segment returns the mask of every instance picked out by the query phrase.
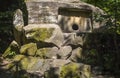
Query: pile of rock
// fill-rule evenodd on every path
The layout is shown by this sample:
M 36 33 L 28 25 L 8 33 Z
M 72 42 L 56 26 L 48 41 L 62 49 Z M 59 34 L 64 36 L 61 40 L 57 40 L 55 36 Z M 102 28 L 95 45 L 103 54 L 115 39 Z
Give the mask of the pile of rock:
M 7 65 L 7 68 L 11 68 L 12 66 L 12 70 L 16 71 L 18 70 L 20 71 L 25 70 L 30 75 L 26 75 L 29 76 L 32 78 L 30 74 L 35 74 L 34 75 L 35 77 L 39 76 L 39 78 L 41 77 L 50 78 L 54 78 L 54 76 L 64 78 L 67 76 L 73 77 L 75 76 L 85 78 L 89 78 L 90 76 L 90 66 L 85 64 L 80 63 L 77 61 L 79 61 L 78 59 L 82 58 L 81 51 L 82 53 L 82 49 L 79 43 L 79 41 L 76 41 L 77 43 L 75 44 L 75 34 L 63 34 L 59 26 L 55 24 L 30 24 L 30 25 L 23 27 L 24 34 L 23 32 L 21 38 L 24 39 L 23 43 L 21 44 L 17 44 L 21 42 L 19 42 L 13 41 L 3 55 L 3 57 L 9 57 L 11 56 L 10 53 L 15 52 L 15 55 L 13 59 L 12 60 L 13 62 Z M 70 38 L 67 40 L 65 40 L 65 38 Z M 18 69 L 15 68 L 17 67 Z M 17 31 L 16 33 L 18 33 Z

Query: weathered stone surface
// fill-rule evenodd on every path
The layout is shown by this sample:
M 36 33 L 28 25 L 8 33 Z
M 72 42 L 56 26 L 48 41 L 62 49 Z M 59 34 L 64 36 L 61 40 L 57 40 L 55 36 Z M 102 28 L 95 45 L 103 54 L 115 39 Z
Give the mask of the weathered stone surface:
M 23 28 L 24 24 L 22 11 L 19 9 L 17 9 L 14 14 L 13 23 L 14 27 L 13 32 L 14 30 L 14 35 L 15 39 L 20 46 L 22 43 L 22 38 Z
M 71 61 L 76 62 L 80 61 L 81 58 L 82 60 L 82 49 L 83 48 L 79 47 L 75 49 L 73 49 L 73 50 L 70 57 L 69 58 Z
M 100 9 L 99 8 L 89 4 L 82 2 L 78 0 L 63 0 L 65 1 L 61 0 L 28 0 L 26 3 L 26 4 L 28 11 L 29 15 L 28 16 L 28 23 L 30 24 L 34 24 L 34 23 L 38 24 L 45 23 L 59 23 L 59 24 L 61 28 L 64 27 L 65 29 L 67 24 L 68 26 L 66 27 L 71 28 L 66 30 L 77 32 L 76 31 L 76 30 L 71 29 L 73 23 L 74 25 L 74 23 L 78 24 L 79 28 L 79 33 L 83 29 L 89 31 L 87 30 L 91 30 L 92 27 L 91 22 L 92 21 L 94 20 L 91 20 L 92 14 L 96 13 L 99 14 L 104 14 L 104 12 Z M 64 22 L 61 22 L 57 19 L 61 19 L 58 17 L 59 15 L 66 18 L 60 20 L 63 21 L 64 19 Z M 99 23 L 96 27 L 95 24 L 93 24 L 95 28 L 98 27 L 96 28 L 100 27 L 100 25 Z M 70 16 L 71 19 L 70 20 L 67 20 L 67 18 L 69 19 Z M 72 21 L 72 20 L 73 17 L 75 22 Z M 60 9 L 65 9 L 64 11 Z M 94 22 L 92 23 L 97 23 L 95 22 Z M 80 19 L 83 18 L 82 20 Z M 83 27 L 81 26 L 84 25 Z M 89 25 L 88 23 L 89 21 Z M 62 24 L 63 23 L 65 24 Z
M 28 13 L 28 25 L 24 26 L 22 10 L 17 10 L 15 13 L 13 22 L 14 26 L 14 33 L 15 39 L 17 43 L 14 43 L 14 45 L 11 43 L 9 48 L 7 49 L 3 55 L 3 57 L 8 57 L 10 53 L 16 51 L 14 52 L 18 54 L 12 60 L 5 68 L 5 70 L 10 69 L 10 73 L 12 70 L 12 74 L 11 78 L 13 78 L 15 74 L 17 76 L 14 78 L 18 78 L 19 75 L 21 77 L 19 78 L 24 78 L 26 77 L 33 78 L 33 76 L 36 78 L 64 78 L 68 77 L 73 78 L 90 78 L 90 66 L 85 64 L 79 63 L 78 62 L 81 57 L 82 59 L 82 49 L 84 41 L 84 37 L 85 38 L 87 33 L 91 31 L 95 28 L 99 28 L 101 26 L 99 23 L 92 20 L 94 13 L 101 14 L 103 14 L 103 11 L 96 7 L 78 0 L 27 0 L 26 2 L 26 6 Z M 21 74 L 19 73 L 24 72 Z M 7 78 L 10 76 L 6 77 Z
M 88 65 L 83 64 L 79 63 L 74 63 L 70 62 L 66 64 L 59 67 L 60 68 L 56 67 L 52 68 L 48 71 L 46 71 L 48 72 L 44 74 L 46 74 L 45 77 L 46 78 L 54 78 L 52 77 L 61 78 L 68 78 L 66 77 L 71 78 L 90 78 L 90 66 Z
M 72 47 L 70 46 L 63 46 L 62 48 L 61 46 L 58 52 L 58 56 L 60 56 L 57 58 L 62 59 L 66 59 L 70 56 L 72 51 Z
M 64 2 L 62 1 L 67 2 L 80 2 L 80 0 L 26 0 L 26 2 L 32 2 L 30 1 L 35 2 Z
M 60 77 L 63 78 L 67 77 L 74 78 L 90 78 L 90 66 L 88 65 L 83 64 L 79 63 L 71 63 L 66 65 L 65 65 L 61 68 L 61 72 Z
M 54 47 L 50 48 L 42 48 L 38 49 L 35 55 L 36 56 L 41 58 L 42 59 L 48 59 L 57 58 L 58 50 L 58 48 L 57 47 Z
M 63 34 L 61 31 L 61 30 L 58 25 L 54 24 L 31 24 L 25 27 L 24 28 L 25 35 L 28 40 L 32 40 L 39 43 L 41 42 L 52 43 L 59 47 L 63 44 L 64 39 Z
M 12 57 L 17 54 L 19 53 L 19 46 L 17 42 L 16 41 L 12 41 L 11 43 L 5 51 L 2 56 L 3 57 Z
M 14 15 L 13 21 L 14 27 L 20 31 L 22 30 L 22 26 L 24 26 L 23 15 L 22 11 L 19 9 L 17 9 L 14 14 Z
M 34 56 L 35 55 L 37 50 L 37 46 L 36 43 L 30 43 L 26 44 L 22 46 L 21 45 L 20 52 L 22 54 Z
M 82 11 L 79 9 L 65 8 L 60 8 L 59 11 L 60 14 L 58 16 L 58 24 L 61 28 L 63 32 L 67 33 L 71 33 L 76 32 L 74 33 L 79 32 L 91 32 L 92 30 L 91 15 L 92 15 L 91 11 Z
M 30 67 L 32 68 L 27 71 L 33 73 L 38 72 L 44 75 L 46 75 L 46 72 L 51 71 L 52 72 L 51 75 L 54 76 L 55 74 L 59 75 L 60 74 L 59 71 L 60 73 L 60 68 L 65 65 L 71 62 L 68 60 L 63 60 L 53 59 L 55 60 L 51 59 L 46 59 L 48 60 L 39 60 L 35 65 L 34 63 L 34 67 Z M 56 69 L 57 67 L 58 70 L 53 71 L 50 69 Z M 50 76 L 46 77 L 44 78 L 49 78 Z M 56 73 L 57 72 L 59 73 Z
M 17 72 L 19 74 L 21 74 L 18 72 L 23 70 L 27 72 L 23 74 L 26 74 L 27 76 L 27 73 L 36 74 L 37 76 L 42 75 L 44 76 L 45 72 L 49 70 L 50 70 L 50 68 L 58 67 L 58 68 L 65 65 L 66 64 L 70 63 L 70 61 L 68 60 L 52 59 L 40 59 L 36 57 L 27 56 L 23 55 L 16 55 L 12 62 L 10 63 L 6 66 L 5 67 L 6 71 L 8 69 L 10 69 L 10 71 Z M 23 75 L 18 75 L 21 77 Z M 31 78 L 33 76 L 29 77 Z
M 70 45 L 68 44 L 73 45 L 77 45 L 82 46 L 84 41 L 83 38 L 82 34 L 81 36 L 76 34 L 77 33 L 64 33 L 65 40 L 63 44 L 64 45 Z
M 61 78 L 60 75 L 62 65 L 63 66 L 70 63 L 70 60 L 64 60 L 57 59 L 53 60 L 52 66 L 51 66 L 49 70 L 48 70 L 44 73 L 45 77 L 46 78 Z
M 36 63 L 35 65 L 34 63 L 34 66 L 27 70 L 29 73 L 34 73 L 38 72 L 36 73 L 40 72 L 38 73 L 42 75 L 46 78 L 50 78 L 50 75 L 49 77 L 45 77 L 46 73 L 47 72 L 49 71 L 53 72 L 50 74 L 54 76 L 56 74 L 54 73 L 58 71 L 52 71 L 51 70 L 51 69 L 58 68 L 59 72 L 60 71 L 60 67 L 65 65 L 66 64 L 70 63 L 71 62 L 67 60 L 63 60 L 53 59 L 55 60 L 51 59 L 45 59 L 47 60 L 42 59 L 39 59 Z M 38 75 L 38 74 L 37 73 L 37 75 Z
M 60 78 L 71 77 L 75 77 L 90 78 L 90 67 L 91 66 L 80 63 L 74 63 L 69 60 L 53 59 L 39 59 L 38 57 L 34 57 L 21 55 L 17 55 L 13 60 L 13 62 L 9 63 L 6 67 L 6 69 L 10 69 L 12 71 L 14 72 L 12 73 L 17 72 L 21 78 L 21 76 L 25 76 L 24 75 L 20 75 L 19 71 L 25 70 L 23 71 L 27 72 L 23 74 L 27 74 L 26 75 L 28 78 L 30 73 L 31 74 L 32 74 L 36 76 L 37 78 L 38 76 L 41 77 L 49 78 L 58 76 L 56 77 Z M 34 76 L 29 77 L 32 78 Z

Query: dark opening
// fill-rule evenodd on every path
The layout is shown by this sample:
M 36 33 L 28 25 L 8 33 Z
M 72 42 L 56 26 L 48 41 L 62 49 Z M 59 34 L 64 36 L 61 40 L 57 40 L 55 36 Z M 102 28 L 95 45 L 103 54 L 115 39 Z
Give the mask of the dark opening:
M 80 27 L 76 24 L 73 24 L 72 27 L 73 30 L 78 30 L 79 28 Z

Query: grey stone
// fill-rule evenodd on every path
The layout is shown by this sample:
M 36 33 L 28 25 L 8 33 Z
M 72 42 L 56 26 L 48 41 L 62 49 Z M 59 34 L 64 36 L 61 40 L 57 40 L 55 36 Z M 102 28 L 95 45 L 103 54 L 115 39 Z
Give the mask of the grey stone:
M 69 58 L 71 61 L 76 62 L 78 62 L 81 58 L 82 60 L 83 55 L 82 57 L 82 48 L 80 47 L 77 48 L 72 50 L 71 56 Z M 79 60 L 78 61 L 78 59 L 79 59 Z
M 90 78 L 90 66 L 85 64 L 79 63 L 74 63 L 69 60 L 53 59 L 39 59 L 38 57 L 34 57 L 22 55 L 18 55 L 12 60 L 14 61 L 10 63 L 6 66 L 6 70 L 7 69 L 11 68 L 11 71 L 15 72 L 13 71 L 16 71 L 17 73 L 16 65 L 18 69 L 20 69 L 24 70 L 28 73 L 38 76 L 42 77 L 47 74 L 48 78 L 49 77 L 57 75 L 59 77 L 65 78 L 63 77 L 67 76 L 69 77 L 71 75 L 67 75 L 71 73 L 68 72 L 74 73 L 72 74 L 76 76 L 76 77 L 80 76 L 78 77 L 86 78 Z M 50 73 L 51 72 L 53 73 Z
M 58 52 L 58 54 L 59 58 L 63 59 L 67 59 L 70 55 L 72 50 L 72 47 L 70 46 L 63 46 L 62 48 L 61 46 Z
M 63 45 L 70 45 L 68 44 L 73 45 L 77 45 L 82 46 L 84 41 L 84 40 L 82 35 L 78 35 L 75 33 L 64 33 L 65 40 L 64 41 Z
M 57 59 L 53 59 L 52 66 L 53 67 L 60 67 L 65 65 L 71 62 L 70 60 Z
M 91 32 L 92 31 L 92 27 L 91 18 L 90 16 L 92 13 L 88 11 L 86 12 L 82 11 L 79 9 L 70 9 L 62 8 L 59 10 L 60 14 L 59 16 L 58 14 L 58 23 L 61 28 L 63 31 L 63 32 L 67 33 L 80 32 Z
M 20 31 L 21 31 L 23 26 L 24 26 L 23 15 L 22 11 L 19 9 L 17 9 L 14 14 L 13 23 L 15 28 L 19 30 Z
M 19 9 L 17 9 L 14 14 L 13 23 L 14 27 L 13 32 L 14 30 L 14 35 L 15 39 L 20 46 L 22 43 L 21 44 L 22 40 L 22 35 L 24 23 L 23 18 L 23 14 L 21 10 Z
M 58 47 L 60 47 L 63 43 L 64 39 L 63 34 L 61 30 L 58 25 L 54 24 L 28 24 L 30 25 L 26 26 L 23 28 L 25 33 L 25 38 L 26 36 L 27 40 L 31 40 L 30 39 L 39 43 L 41 42 L 52 43 Z
M 30 43 L 26 44 L 22 46 L 21 46 L 20 50 L 20 54 L 23 54 L 33 56 L 35 55 L 37 50 L 37 46 L 36 43 Z
M 12 57 L 19 53 L 19 48 L 20 48 L 19 44 L 15 41 L 12 41 L 8 47 L 2 55 L 2 57 L 6 58 L 7 57 Z
M 99 8 L 89 4 L 82 2 L 78 0 L 28 0 L 27 2 L 26 0 L 26 4 L 28 11 L 29 15 L 28 16 L 28 22 L 29 24 L 33 24 L 50 23 L 58 23 L 62 29 L 64 28 L 63 32 L 74 32 L 78 31 L 80 32 L 84 30 L 85 31 L 91 31 L 92 29 L 92 26 L 91 21 L 94 21 L 92 20 L 91 19 L 93 13 L 93 15 L 96 14 L 104 14 L 104 12 Z M 77 30 L 72 29 L 72 25 L 75 23 L 78 24 L 79 29 Z M 98 27 L 97 28 L 101 26 L 99 23 L 100 22 L 94 22 L 92 23 L 97 23 L 97 25 L 96 27 L 96 24 L 92 24 L 95 26 L 93 26 L 94 28 Z M 74 18 L 74 22 L 73 23 L 72 18 Z M 64 18 L 62 18 L 58 17 L 60 16 Z M 89 25 L 88 23 L 89 21 Z
M 49 59 L 56 58 L 57 59 L 58 48 L 56 47 L 53 47 L 49 48 L 42 48 L 38 49 L 35 55 L 35 56 L 39 57 L 43 59 Z
M 90 66 L 85 64 L 79 63 L 72 63 L 72 62 L 68 64 L 63 66 L 61 69 L 61 72 L 60 77 L 62 78 L 66 77 L 70 77 L 83 78 L 90 78 L 90 73 L 91 75 L 90 70 Z M 71 73 L 72 73 L 72 74 L 71 75 Z

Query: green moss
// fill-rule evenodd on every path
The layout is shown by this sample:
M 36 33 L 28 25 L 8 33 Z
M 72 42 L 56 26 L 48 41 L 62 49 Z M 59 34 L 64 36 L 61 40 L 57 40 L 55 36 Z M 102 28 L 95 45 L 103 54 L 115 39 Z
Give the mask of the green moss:
M 23 55 L 16 55 L 14 59 L 14 60 L 16 64 L 15 63 L 15 67 L 17 63 L 18 68 L 22 69 L 26 69 L 27 68 L 29 59 L 28 59 Z
M 37 40 L 38 41 L 43 41 L 51 37 L 51 36 L 53 32 L 54 28 L 46 29 L 48 28 L 36 28 L 38 29 L 34 29 L 28 33 L 31 35 L 32 35 L 33 39 Z
M 15 61 L 19 61 L 23 59 L 24 58 L 26 57 L 23 55 L 16 55 L 13 60 Z
M 66 65 L 61 67 L 60 76 L 60 78 L 90 78 L 90 66 L 88 65 L 86 65 L 78 63 L 70 63 Z
M 36 43 L 28 43 L 30 44 L 26 44 L 21 47 L 20 52 L 22 54 L 31 55 L 31 56 L 35 55 L 36 51 L 37 51 L 37 47 Z
M 11 43 L 5 51 L 2 56 L 3 57 L 11 58 L 15 56 L 15 55 L 19 53 L 19 48 L 18 44 L 14 41 L 11 42 Z
M 10 52 L 11 54 L 11 47 L 9 46 L 6 50 L 2 56 L 5 57 L 9 55 Z
M 18 67 L 21 69 L 31 69 L 31 66 L 32 68 L 37 61 L 39 59 L 35 57 L 26 56 L 22 55 L 17 55 L 16 57 L 15 55 L 14 61 L 17 62 L 18 62 Z
M 47 51 L 48 53 L 48 49 L 44 48 L 42 49 L 37 50 L 36 56 L 41 58 L 42 59 L 46 59 L 47 58 L 46 55 Z
M 60 78 L 80 78 L 81 75 L 78 68 L 78 65 L 74 63 L 72 63 L 67 65 L 66 65 L 61 68 Z

